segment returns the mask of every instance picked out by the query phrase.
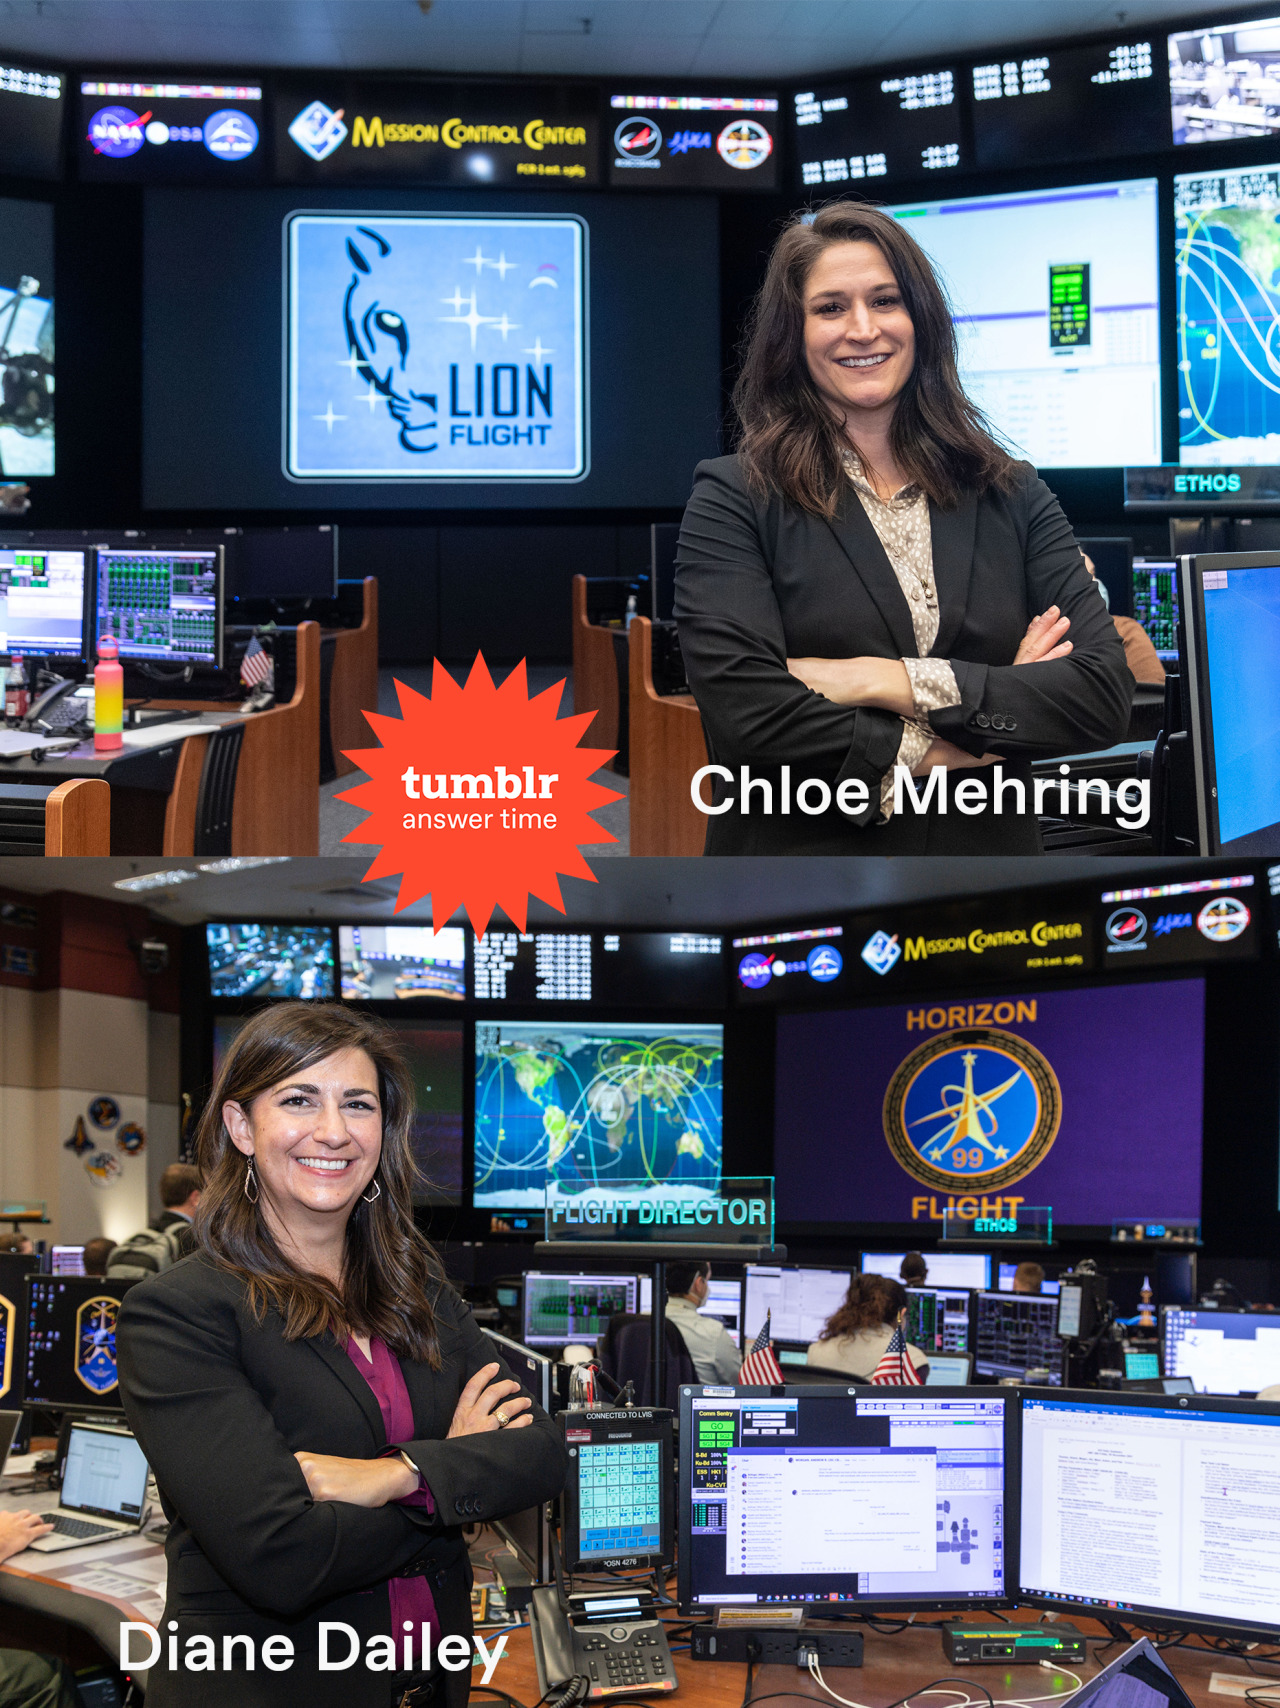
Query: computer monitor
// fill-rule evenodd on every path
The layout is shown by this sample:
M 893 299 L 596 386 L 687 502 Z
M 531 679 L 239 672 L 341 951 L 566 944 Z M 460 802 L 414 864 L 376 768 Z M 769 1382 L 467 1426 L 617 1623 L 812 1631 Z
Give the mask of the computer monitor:
M 41 1259 L 35 1254 L 0 1253 L 0 1408 L 11 1409 L 21 1402 L 25 1364 L 27 1317 L 26 1286 L 28 1278 L 39 1273 Z
M 971 1381 L 974 1355 L 966 1353 L 953 1353 L 931 1352 L 929 1356 L 928 1374 L 926 1380 L 926 1387 L 951 1387 L 967 1385 Z
M 1276 553 L 1197 554 L 1180 560 L 1180 591 L 1184 642 L 1181 666 L 1187 682 L 1199 854 L 1268 855 L 1280 848 L 1280 768 L 1273 763 L 1276 742 L 1280 739 L 1280 672 L 1274 667 L 1280 642 L 1280 557 Z M 1249 912 L 1243 901 L 1227 896 L 1219 900 L 1207 935 L 1228 942 L 1248 924 Z
M 1135 557 L 1132 574 L 1132 614 L 1145 631 L 1161 661 L 1167 665 L 1176 664 L 1178 659 L 1178 566 L 1176 560 Z
M 983 1290 L 990 1287 L 992 1260 L 990 1254 L 962 1251 L 924 1253 L 927 1270 L 926 1285 Z M 860 1259 L 861 1273 L 876 1274 L 892 1279 L 900 1279 L 900 1268 L 906 1252 L 863 1252 Z
M 929 1355 L 931 1368 L 935 1353 L 972 1353 L 972 1337 L 973 1293 L 969 1290 L 924 1286 L 908 1289 L 907 1340 Z
M 549 1582 L 553 1569 L 550 1538 L 550 1505 L 545 1501 L 491 1521 L 492 1528 L 506 1541 L 535 1582 Z M 551 1412 L 556 1395 L 552 1362 L 531 1349 L 492 1330 L 484 1329 L 483 1333 L 514 1376 L 545 1411 Z
M 113 635 L 121 658 L 137 662 L 199 664 L 219 668 L 223 661 L 224 556 L 222 546 L 161 549 L 109 546 L 98 549 L 95 636 Z
M 339 926 L 339 952 L 342 996 L 344 1000 L 392 1000 L 441 999 L 462 1002 L 465 997 L 466 934 L 463 928 L 447 926 L 438 930 L 418 925 Z
M 672 1414 L 668 1410 L 630 1409 L 566 1411 L 560 1415 L 570 1462 L 564 1490 L 563 1564 L 571 1572 L 665 1565 L 673 1559 L 674 1528 L 672 1495 L 675 1471 Z
M 569 1343 L 593 1344 L 606 1330 L 612 1317 L 621 1313 L 636 1313 L 638 1284 L 635 1275 L 524 1273 L 523 1324 L 522 1342 L 529 1347 L 562 1346 Z
M 819 1338 L 826 1324 L 845 1301 L 852 1271 L 788 1265 L 747 1265 L 745 1273 L 743 1331 L 745 1345 L 752 1344 L 769 1314 L 773 1341 L 803 1348 Z
M 208 923 L 206 933 L 211 995 L 216 998 L 289 997 L 304 999 L 326 999 L 334 996 L 333 944 L 331 927 L 269 923 Z
M 1017 1261 L 1000 1259 L 998 1263 L 996 1290 L 1011 1293 L 1014 1289 L 1014 1281 L 1017 1271 L 1020 1266 Z M 1040 1294 L 1047 1296 L 1057 1296 L 1060 1284 L 1057 1280 L 1046 1275 L 1040 1285 Z
M 1125 1381 L 1142 1380 L 1160 1380 L 1160 1356 L 1157 1350 L 1125 1348 L 1123 1355 L 1124 1361 L 1124 1377 Z
M 1060 1387 L 1063 1381 L 1064 1345 L 1058 1334 L 1058 1299 L 984 1291 L 977 1296 L 975 1331 L 975 1374 L 984 1379 L 1022 1378 L 1032 1371 L 1048 1371 L 1047 1383 Z
M 78 661 L 85 658 L 85 615 L 87 571 L 93 564 L 93 550 L 28 546 L 0 547 L 0 653 L 13 657 L 42 657 Z
M 681 1387 L 679 1491 L 679 1604 L 684 1613 L 779 1602 L 862 1603 L 924 1610 L 1008 1604 L 1004 1551 L 1006 1468 L 1011 1462 L 1013 1396 L 969 1388 L 894 1390 L 807 1383 L 772 1393 L 691 1385 Z
M 50 1270 L 51 1274 L 84 1275 L 84 1245 L 58 1245 L 52 1246 Z
M 119 1394 L 116 1349 L 116 1325 L 121 1299 L 135 1281 L 36 1274 L 27 1278 L 27 1338 L 22 1399 L 26 1407 L 93 1412 L 124 1410 Z
M 743 1282 L 739 1280 L 717 1278 L 713 1275 L 708 1281 L 708 1291 L 706 1300 L 698 1309 L 698 1314 L 719 1321 L 736 1345 L 742 1345 L 742 1302 Z
M 1021 1495 L 1019 1515 L 1019 1598 L 1033 1605 L 1153 1626 L 1264 1636 L 1273 1642 L 1280 1633 L 1280 1555 L 1275 1548 L 1276 1490 L 1280 1488 L 1280 1406 L 1238 1400 L 1139 1394 L 1066 1393 L 1053 1396 L 1020 1395 Z
M 1164 1374 L 1191 1378 L 1197 1393 L 1228 1395 L 1251 1395 L 1280 1381 L 1280 1317 L 1271 1314 L 1165 1307 L 1160 1314 Z
M 226 542 L 226 595 L 228 599 L 286 601 L 333 599 L 336 595 L 338 576 L 338 528 L 330 524 L 238 529 L 231 533 Z

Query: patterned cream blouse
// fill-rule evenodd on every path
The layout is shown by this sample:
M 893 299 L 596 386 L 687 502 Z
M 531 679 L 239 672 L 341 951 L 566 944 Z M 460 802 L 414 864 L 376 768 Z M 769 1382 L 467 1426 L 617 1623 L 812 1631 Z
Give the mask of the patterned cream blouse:
M 846 460 L 847 472 L 883 547 L 910 609 L 918 657 L 902 659 L 912 685 L 915 710 L 913 719 L 905 719 L 896 764 L 912 769 L 924 756 L 935 736 L 927 718 L 930 712 L 962 703 L 951 662 L 926 657 L 939 632 L 940 614 L 932 558 L 932 542 L 928 501 L 924 492 L 914 484 L 899 489 L 889 500 L 882 500 L 864 476 L 858 459 L 850 452 Z M 882 822 L 892 814 L 894 767 L 890 767 L 882 782 L 880 807 Z

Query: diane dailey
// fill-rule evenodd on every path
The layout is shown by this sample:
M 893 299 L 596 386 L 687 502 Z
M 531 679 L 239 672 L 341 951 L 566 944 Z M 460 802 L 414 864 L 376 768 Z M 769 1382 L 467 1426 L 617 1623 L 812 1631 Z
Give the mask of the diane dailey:
M 243 1633 L 222 1635 L 220 1647 L 211 1635 L 195 1634 L 179 1643 L 176 1621 L 169 1620 L 167 1645 L 152 1625 L 138 1620 L 120 1623 L 120 1668 L 127 1672 L 146 1671 L 156 1665 L 165 1649 L 168 1672 L 253 1672 L 259 1660 L 264 1671 L 287 1672 L 293 1667 L 296 1656 L 294 1640 L 280 1633 L 266 1638 L 258 1651 L 253 1638 Z M 432 1658 L 432 1630 L 429 1623 L 420 1624 L 417 1638 L 408 1620 L 398 1644 L 391 1635 L 373 1635 L 362 1646 L 356 1628 L 342 1621 L 320 1621 L 314 1665 L 319 1672 L 348 1671 L 361 1663 L 372 1672 L 429 1672 Z M 508 1634 L 498 1636 L 491 1651 L 482 1637 L 442 1636 L 435 1648 L 436 1664 L 447 1672 L 462 1672 L 472 1667 L 472 1646 L 482 1668 L 481 1684 L 487 1686 L 504 1651 Z

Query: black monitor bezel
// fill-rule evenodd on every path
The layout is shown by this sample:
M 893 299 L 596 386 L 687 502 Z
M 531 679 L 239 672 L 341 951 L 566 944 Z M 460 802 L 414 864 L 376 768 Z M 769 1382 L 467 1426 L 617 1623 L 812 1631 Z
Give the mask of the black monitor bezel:
M 934 1401 L 947 1399 L 1002 1398 L 1011 1402 L 1018 1390 L 996 1386 L 922 1386 L 917 1388 L 875 1387 L 870 1384 L 832 1382 L 760 1386 L 704 1384 L 681 1385 L 679 1397 L 679 1437 L 683 1445 L 678 1468 L 677 1527 L 677 1602 L 681 1615 L 703 1616 L 720 1604 L 694 1602 L 690 1580 L 692 1559 L 690 1486 L 686 1473 L 692 1457 L 694 1399 L 791 1398 L 822 1398 L 903 1397 Z M 899 1610 L 911 1612 L 972 1611 L 994 1612 L 1018 1605 L 1008 1586 L 1018 1577 L 1018 1531 L 1008 1523 L 1010 1489 L 1020 1494 L 1020 1438 L 1015 1427 L 1016 1407 L 1008 1402 L 1004 1416 L 1005 1491 L 1004 1562 L 1006 1594 L 998 1597 L 866 1598 L 839 1604 L 842 1613 Z M 825 1604 L 817 1601 L 805 1604 L 816 1611 Z
M 222 671 L 225 660 L 225 591 L 226 553 L 224 544 L 210 542 L 163 545 L 144 540 L 136 544 L 99 543 L 96 550 L 92 587 L 91 608 L 86 620 L 86 641 L 91 632 L 95 655 L 98 642 L 99 583 L 103 556 L 126 552 L 136 555 L 170 556 L 174 554 L 211 553 L 215 559 L 215 623 L 214 654 L 212 659 L 203 655 L 191 658 L 140 656 L 132 653 L 118 652 L 121 663 L 136 668 L 146 665 Z
M 968 1299 L 966 1336 L 968 1343 L 963 1352 L 970 1358 L 970 1374 L 972 1380 L 976 1358 L 976 1351 L 974 1343 L 976 1335 L 976 1307 L 977 1289 L 952 1286 L 927 1281 L 919 1285 L 905 1287 L 909 1300 L 912 1293 L 930 1292 L 936 1295 L 940 1293 L 955 1295 L 966 1293 Z M 938 1356 L 957 1356 L 954 1352 L 941 1352 Z M 921 1347 L 927 1356 L 932 1356 L 928 1349 Z
M 1189 717 L 1194 780 L 1198 854 L 1249 859 L 1259 855 L 1222 843 L 1218 811 L 1217 773 L 1213 735 L 1212 687 L 1209 671 L 1203 583 L 1204 571 L 1261 568 L 1274 568 L 1280 575 L 1280 552 L 1255 552 L 1247 553 L 1201 553 L 1179 557 L 1179 609 L 1180 661 L 1187 684 L 1185 699 Z M 1269 826 L 1249 833 L 1249 838 L 1262 834 Z
M 22 544 L 0 544 L 0 549 L 17 552 L 46 553 L 57 551 L 78 551 L 83 557 L 81 614 L 80 623 L 80 647 L 78 652 L 27 649 L 19 653 L 4 652 L 3 657 L 37 661 L 44 659 L 61 663 L 72 663 L 86 666 L 92 660 L 96 604 L 97 572 L 97 546 L 89 543 L 71 544 L 61 540 L 52 544 L 41 543 L 40 533 L 36 532 Z
M 1111 1603 L 1100 1605 L 1078 1598 L 1032 1594 L 1022 1588 L 1021 1536 L 1022 1532 L 1022 1472 L 1023 1408 L 1028 1401 L 1064 1402 L 1115 1408 L 1184 1412 L 1205 1410 L 1280 1418 L 1280 1403 L 1243 1400 L 1236 1396 L 1182 1395 L 1136 1392 L 1110 1393 L 1104 1390 L 1019 1388 L 1009 1390 L 1015 1397 L 1016 1434 L 1019 1448 L 1016 1522 L 1005 1527 L 1016 1539 L 1016 1605 L 1099 1619 L 1117 1619 L 1143 1630 L 1172 1630 L 1222 1636 L 1258 1638 L 1273 1641 L 1280 1637 L 1280 1615 L 1272 1626 L 1251 1625 L 1190 1613 L 1137 1611 Z
M 544 1347 L 580 1344 L 567 1337 L 563 1340 L 550 1340 L 543 1342 L 541 1347 L 528 1338 L 529 1289 L 527 1283 L 532 1278 L 551 1278 L 565 1281 L 582 1280 L 634 1280 L 636 1284 L 636 1310 L 632 1315 L 639 1315 L 642 1275 L 633 1264 L 610 1273 L 603 1268 L 588 1270 L 577 1269 L 562 1271 L 542 1269 L 524 1269 L 521 1293 L 521 1340 L 518 1344 L 545 1357 Z M 570 1259 L 570 1251 L 566 1248 L 566 1259 Z
M 581 1411 L 568 1410 L 559 1414 L 571 1457 L 574 1449 L 569 1433 L 616 1419 L 626 1420 L 629 1427 L 641 1422 L 647 1427 L 635 1438 L 659 1443 L 660 1534 L 658 1550 L 584 1559 L 580 1553 L 576 1473 L 572 1464 L 567 1472 L 562 1497 L 562 1558 L 565 1571 L 573 1575 L 622 1569 L 666 1567 L 673 1563 L 675 1536 L 674 1494 L 676 1459 L 672 1412 L 658 1408 L 632 1407 L 616 1409 L 593 1408 Z
M 26 1410 L 94 1417 L 107 1412 L 124 1416 L 124 1405 L 120 1393 L 118 1377 L 115 1386 L 102 1395 L 96 1395 L 86 1388 L 84 1395 L 68 1400 L 46 1397 L 32 1398 L 26 1391 L 27 1362 L 30 1354 L 29 1330 L 33 1284 L 43 1282 L 83 1286 L 85 1300 L 101 1292 L 114 1299 L 118 1307 L 122 1306 L 125 1293 L 139 1282 L 139 1277 L 112 1279 L 88 1276 L 59 1276 L 42 1272 L 28 1275 L 25 1290 L 25 1303 L 28 1334 L 24 1341 L 21 1406 Z M 118 1297 L 112 1289 L 122 1289 Z
M 992 1298 L 1006 1303 L 1018 1299 L 1034 1299 L 1050 1303 L 1054 1309 L 1054 1333 L 1057 1334 L 1058 1298 L 1052 1295 L 1036 1294 L 1018 1294 L 993 1288 L 975 1290 L 972 1306 L 972 1330 L 975 1343 L 973 1349 L 974 1360 L 973 1371 L 975 1382 L 986 1384 L 999 1383 L 1004 1379 L 979 1371 L 976 1341 L 979 1330 L 980 1305 L 983 1298 Z M 1059 1340 L 1059 1345 L 1062 1350 L 1062 1376 L 1067 1374 L 1065 1345 Z M 1065 1387 L 1064 1382 L 1039 1391 L 1063 1392 Z

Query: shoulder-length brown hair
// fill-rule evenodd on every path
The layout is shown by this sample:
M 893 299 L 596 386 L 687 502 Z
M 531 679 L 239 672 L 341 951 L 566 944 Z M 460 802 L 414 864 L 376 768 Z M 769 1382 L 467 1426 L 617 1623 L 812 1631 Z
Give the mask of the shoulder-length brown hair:
M 893 272 L 914 329 L 916 360 L 893 417 L 890 440 L 897 465 L 941 508 L 954 508 L 965 490 L 1009 486 L 1014 461 L 994 439 L 982 414 L 965 395 L 958 376 L 956 338 L 948 303 L 927 256 L 899 220 L 869 204 L 841 201 L 826 205 L 808 224 L 802 214 L 791 219 L 774 246 L 762 287 L 751 310 L 733 402 L 739 427 L 738 454 L 751 485 L 762 493 L 778 493 L 799 509 L 830 518 L 835 513 L 844 480 L 844 456 L 849 447 L 841 426 L 813 384 L 804 355 L 805 289 L 814 264 L 829 245 L 852 241 L 876 244 Z
M 852 1276 L 844 1302 L 827 1322 L 818 1339 L 825 1341 L 853 1335 L 861 1331 L 895 1324 L 908 1303 L 906 1291 L 897 1280 L 873 1274 L 860 1274 Z
M 417 1170 L 409 1141 L 414 1111 L 413 1085 L 392 1031 L 375 1018 L 336 1004 L 287 1002 L 261 1010 L 246 1023 L 229 1049 L 196 1130 L 196 1158 L 205 1182 L 194 1228 L 202 1247 L 220 1267 L 244 1279 L 252 1309 L 261 1319 L 269 1304 L 281 1313 L 289 1341 L 329 1333 L 343 1341 L 352 1333 L 380 1336 L 394 1353 L 439 1367 L 440 1359 L 432 1298 L 444 1280 L 440 1261 L 413 1223 L 412 1196 Z M 381 1155 L 373 1179 L 379 1189 L 372 1204 L 359 1197 L 347 1222 L 345 1267 L 341 1291 L 320 1276 L 302 1270 L 286 1256 L 270 1232 L 261 1203 L 245 1195 L 247 1159 L 234 1145 L 222 1117 L 223 1104 L 233 1100 L 248 1112 L 255 1099 L 307 1067 L 346 1049 L 362 1050 L 376 1067 L 383 1122 Z

